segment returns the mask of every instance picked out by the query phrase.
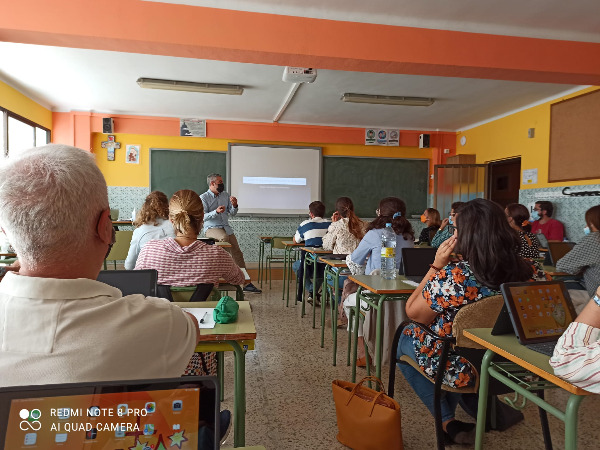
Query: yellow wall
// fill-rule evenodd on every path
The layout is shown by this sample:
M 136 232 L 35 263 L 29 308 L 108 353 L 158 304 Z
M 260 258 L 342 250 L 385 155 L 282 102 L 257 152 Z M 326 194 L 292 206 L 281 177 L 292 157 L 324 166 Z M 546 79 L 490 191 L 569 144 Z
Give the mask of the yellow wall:
M 92 142 L 98 165 L 104 175 L 109 186 L 121 186 L 144 187 L 149 186 L 149 148 L 227 151 L 229 143 L 234 143 L 238 142 L 273 145 L 301 145 L 323 147 L 323 156 L 334 155 L 384 157 L 413 158 L 421 158 L 432 159 L 432 149 L 420 149 L 412 147 L 389 147 L 356 145 L 312 144 L 305 144 L 293 142 L 275 142 L 241 141 L 222 139 L 179 137 L 127 134 L 115 134 L 116 142 L 121 143 L 121 148 L 115 151 L 115 161 L 107 161 L 107 150 L 101 147 L 101 142 L 106 139 L 106 135 L 99 133 L 94 133 Z M 140 165 L 125 163 L 125 147 L 130 144 L 141 145 Z
M 8 85 L 0 81 L 0 106 L 11 111 L 40 125 L 51 130 L 52 128 L 52 115 L 51 111 L 27 97 Z
M 538 168 L 538 184 L 521 185 L 520 189 L 528 189 L 579 185 L 600 184 L 600 179 L 581 180 L 568 182 L 548 182 L 549 147 L 550 137 L 550 110 L 552 104 L 600 88 L 594 87 L 528 109 L 457 134 L 457 153 L 476 154 L 478 164 L 496 160 L 514 157 L 521 157 L 521 170 Z M 531 139 L 527 137 L 529 128 L 535 128 L 535 137 Z M 462 135 L 468 139 L 465 146 L 461 146 L 459 142 Z

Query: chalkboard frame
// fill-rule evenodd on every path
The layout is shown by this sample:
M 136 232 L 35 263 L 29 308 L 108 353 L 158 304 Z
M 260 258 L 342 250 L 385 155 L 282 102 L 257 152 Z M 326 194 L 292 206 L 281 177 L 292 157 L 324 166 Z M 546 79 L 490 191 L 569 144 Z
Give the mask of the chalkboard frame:
M 425 192 L 425 201 L 423 206 L 423 210 L 429 205 L 429 182 L 431 162 L 430 158 L 406 158 L 384 157 L 359 156 L 339 155 L 325 155 L 323 159 L 323 170 L 325 170 L 326 163 L 325 160 L 330 160 L 339 158 L 346 159 L 363 159 L 371 161 L 381 161 L 385 160 L 402 161 L 408 161 L 412 162 L 417 161 L 421 161 L 426 162 L 426 166 L 427 168 L 425 178 L 424 178 L 426 187 Z M 374 217 L 374 214 L 362 214 L 365 212 L 359 210 L 359 205 L 355 202 L 355 209 L 357 214 L 362 218 Z M 408 203 L 408 199 L 401 196 L 401 197 L 407 204 L 407 210 L 409 217 L 416 214 L 411 214 L 410 211 L 412 207 Z M 322 200 L 326 205 L 327 208 L 331 209 L 329 205 L 330 201 L 325 195 Z M 323 189 L 326 194 L 327 188 L 325 180 L 323 180 Z M 347 195 L 352 198 L 352 192 L 348 192 Z M 374 213 L 376 208 L 372 208 Z
M 149 187 L 150 191 L 157 190 L 155 186 L 152 185 L 153 178 L 152 177 L 152 156 L 153 152 L 158 151 L 175 152 L 180 153 L 184 152 L 197 154 L 202 153 L 206 153 L 217 154 L 222 155 L 225 161 L 225 168 L 227 171 L 226 158 L 226 152 L 222 151 L 214 150 L 207 150 L 185 149 L 159 148 L 155 148 L 153 147 L 149 149 Z M 205 187 L 199 192 L 196 193 L 200 195 L 208 190 L 208 186 L 206 183 L 206 177 L 208 173 L 204 175 L 199 175 L 200 179 L 204 180 Z M 165 192 L 169 198 L 172 194 Z M 222 174 L 225 176 L 227 174 Z M 158 190 L 163 190 L 159 188 Z

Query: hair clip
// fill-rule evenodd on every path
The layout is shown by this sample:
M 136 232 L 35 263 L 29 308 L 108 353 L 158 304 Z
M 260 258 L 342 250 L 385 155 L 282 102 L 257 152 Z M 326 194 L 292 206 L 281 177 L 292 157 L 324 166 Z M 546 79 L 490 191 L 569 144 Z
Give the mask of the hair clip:
M 521 225 L 523 227 L 527 226 L 529 224 L 529 220 L 527 219 L 528 220 L 524 220 Z
M 401 217 L 402 213 L 401 215 L 401 212 L 397 212 L 393 215 L 393 219 L 398 218 L 396 217 Z

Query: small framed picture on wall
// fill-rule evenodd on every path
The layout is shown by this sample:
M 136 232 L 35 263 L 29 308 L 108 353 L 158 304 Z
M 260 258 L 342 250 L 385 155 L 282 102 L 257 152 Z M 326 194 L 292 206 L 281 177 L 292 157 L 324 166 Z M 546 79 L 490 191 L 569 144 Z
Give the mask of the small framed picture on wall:
M 125 154 L 126 158 L 126 163 L 133 164 L 139 164 L 140 156 L 140 150 L 141 146 L 139 145 L 127 145 Z

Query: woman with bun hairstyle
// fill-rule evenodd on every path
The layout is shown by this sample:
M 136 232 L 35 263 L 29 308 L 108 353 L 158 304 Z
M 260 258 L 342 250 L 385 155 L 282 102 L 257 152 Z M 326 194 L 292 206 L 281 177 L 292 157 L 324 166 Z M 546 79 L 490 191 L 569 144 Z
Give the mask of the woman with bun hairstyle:
M 198 240 L 197 237 L 202 227 L 204 216 L 203 204 L 198 194 L 191 190 L 180 190 L 175 193 L 169 202 L 169 219 L 175 231 L 175 238 L 170 237 L 162 240 L 156 240 L 148 242 L 141 251 L 134 269 L 154 269 L 158 271 L 158 284 L 179 287 L 196 285 L 202 283 L 211 283 L 217 286 L 221 277 L 228 283 L 238 285 L 244 283 L 244 275 L 229 253 L 216 245 L 210 245 Z M 216 375 L 216 359 L 213 352 L 204 354 L 196 354 L 186 370 L 186 375 Z
M 136 228 L 133 233 L 127 257 L 124 264 L 125 270 L 133 270 L 140 252 L 147 242 L 157 239 L 163 239 L 169 237 L 175 237 L 175 232 L 172 225 L 168 219 L 169 213 L 168 201 L 167 197 L 163 192 L 157 191 L 152 191 L 146 198 L 133 223 Z
M 539 258 L 539 252 L 540 244 L 535 234 L 531 232 L 531 224 L 529 221 L 530 215 L 528 210 L 524 205 L 516 203 L 511 203 L 505 207 L 505 212 L 509 225 L 513 229 L 519 234 L 520 242 L 518 253 L 522 257 L 531 259 L 535 258 Z
M 391 223 L 396 237 L 396 248 L 395 253 L 396 269 L 402 268 L 402 255 L 401 248 L 408 247 L 414 247 L 414 232 L 412 226 L 406 217 L 406 203 L 398 197 L 387 197 L 382 199 L 376 212 L 378 216 L 367 226 L 367 232 L 354 252 L 347 257 L 347 263 L 353 274 L 364 273 L 369 275 L 380 270 L 381 266 L 381 236 L 387 223 Z M 360 368 L 366 366 L 367 361 L 364 352 L 364 339 L 362 325 L 359 328 L 358 359 L 357 364 Z M 349 310 L 356 305 L 356 293 L 349 293 L 345 286 L 346 297 L 343 303 L 346 319 L 349 315 Z

